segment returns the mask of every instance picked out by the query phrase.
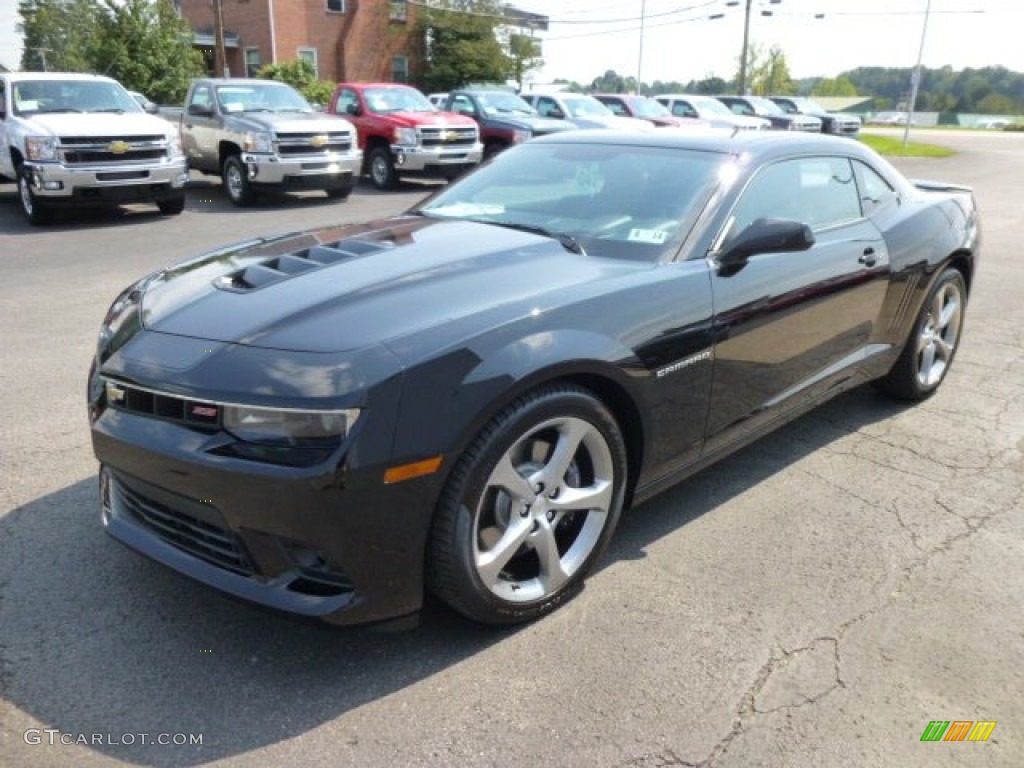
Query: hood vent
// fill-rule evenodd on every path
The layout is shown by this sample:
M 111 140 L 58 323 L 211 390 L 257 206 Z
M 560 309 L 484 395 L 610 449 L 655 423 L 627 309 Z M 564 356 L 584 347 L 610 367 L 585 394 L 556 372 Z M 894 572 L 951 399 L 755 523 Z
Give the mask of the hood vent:
M 215 287 L 224 290 L 242 293 L 260 289 L 280 282 L 293 276 L 316 270 L 335 263 L 390 249 L 394 247 L 391 243 L 352 239 L 346 239 L 334 243 L 319 245 L 293 253 L 271 258 L 217 278 L 214 282 Z

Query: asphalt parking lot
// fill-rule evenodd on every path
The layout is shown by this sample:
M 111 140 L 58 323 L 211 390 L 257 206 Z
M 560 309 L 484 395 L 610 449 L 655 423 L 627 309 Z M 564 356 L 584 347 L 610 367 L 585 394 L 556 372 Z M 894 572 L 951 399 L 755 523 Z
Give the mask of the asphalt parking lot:
M 960 150 L 954 158 L 895 161 L 908 175 L 973 184 L 984 216 L 984 249 L 954 370 L 935 398 L 914 407 L 891 403 L 867 387 L 847 394 L 626 515 L 600 568 L 577 598 L 553 615 L 516 631 L 483 630 L 431 602 L 418 629 L 401 633 L 333 629 L 299 622 L 228 599 L 123 549 L 101 531 L 84 401 L 85 379 L 97 329 L 110 300 L 131 280 L 169 262 L 254 235 L 385 215 L 408 207 L 431 187 L 411 184 L 389 195 L 363 187 L 342 204 L 312 193 L 235 211 L 216 183 L 197 181 L 183 216 L 166 218 L 144 207 L 66 217 L 47 229 L 32 229 L 18 216 L 12 184 L 0 189 L 0 766 L 154 765 L 525 766 L 1021 766 L 1024 756 L 1024 279 L 1018 246 L 1024 226 L 1024 134 L 941 132 L 926 138 Z M 998 721 L 987 743 L 919 741 L 932 720 Z

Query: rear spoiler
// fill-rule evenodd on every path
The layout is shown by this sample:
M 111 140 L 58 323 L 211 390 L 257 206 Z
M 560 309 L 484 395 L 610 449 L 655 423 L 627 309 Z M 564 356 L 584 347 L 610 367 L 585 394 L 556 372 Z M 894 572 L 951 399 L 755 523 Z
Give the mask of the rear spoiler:
M 973 188 L 969 186 L 929 180 L 913 179 L 910 182 L 917 188 L 926 191 L 956 193 L 973 193 Z

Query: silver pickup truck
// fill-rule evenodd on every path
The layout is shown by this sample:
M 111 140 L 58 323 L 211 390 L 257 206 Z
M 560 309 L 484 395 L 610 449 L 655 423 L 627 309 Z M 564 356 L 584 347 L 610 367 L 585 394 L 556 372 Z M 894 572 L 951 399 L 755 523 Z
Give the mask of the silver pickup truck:
M 73 73 L 14 73 L 0 73 L 0 180 L 16 181 L 18 188 L 17 200 L 23 213 L 31 224 L 45 224 L 56 207 L 148 202 L 155 203 L 163 214 L 180 214 L 185 207 L 187 169 L 176 129 L 164 120 L 146 113 L 118 82 L 107 77 Z
M 191 168 L 207 174 L 221 176 L 226 194 L 236 206 L 249 205 L 261 189 L 323 189 L 330 197 L 342 199 L 349 195 L 357 181 L 362 159 L 354 127 L 346 120 L 315 111 L 296 90 L 284 83 L 257 79 L 211 79 L 193 80 L 187 95 L 180 125 L 182 143 Z

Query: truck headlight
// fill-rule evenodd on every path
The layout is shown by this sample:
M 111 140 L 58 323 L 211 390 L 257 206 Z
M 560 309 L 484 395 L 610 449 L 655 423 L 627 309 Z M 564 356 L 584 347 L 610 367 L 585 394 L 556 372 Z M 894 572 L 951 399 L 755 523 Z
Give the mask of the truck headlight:
M 29 160 L 36 162 L 54 162 L 58 160 L 58 155 L 57 150 L 58 142 L 56 137 L 39 137 L 31 136 L 26 138 L 26 153 Z
M 396 127 L 394 130 L 394 143 L 399 145 L 414 146 L 418 144 L 418 135 L 415 128 Z
M 224 405 L 222 413 L 224 429 L 243 441 L 260 444 L 279 445 L 297 445 L 304 442 L 339 441 L 345 437 L 360 415 L 360 409 L 350 409 L 327 411 L 280 409 L 238 405 Z
M 252 153 L 273 153 L 273 134 L 266 132 L 248 132 L 244 135 L 243 146 L 244 151 Z
M 532 136 L 532 132 L 528 130 L 517 130 L 512 131 L 512 143 L 520 143 L 529 140 Z
M 167 135 L 168 151 L 169 156 L 174 157 L 180 156 L 183 154 L 183 150 L 180 135 L 178 132 L 173 132 Z

